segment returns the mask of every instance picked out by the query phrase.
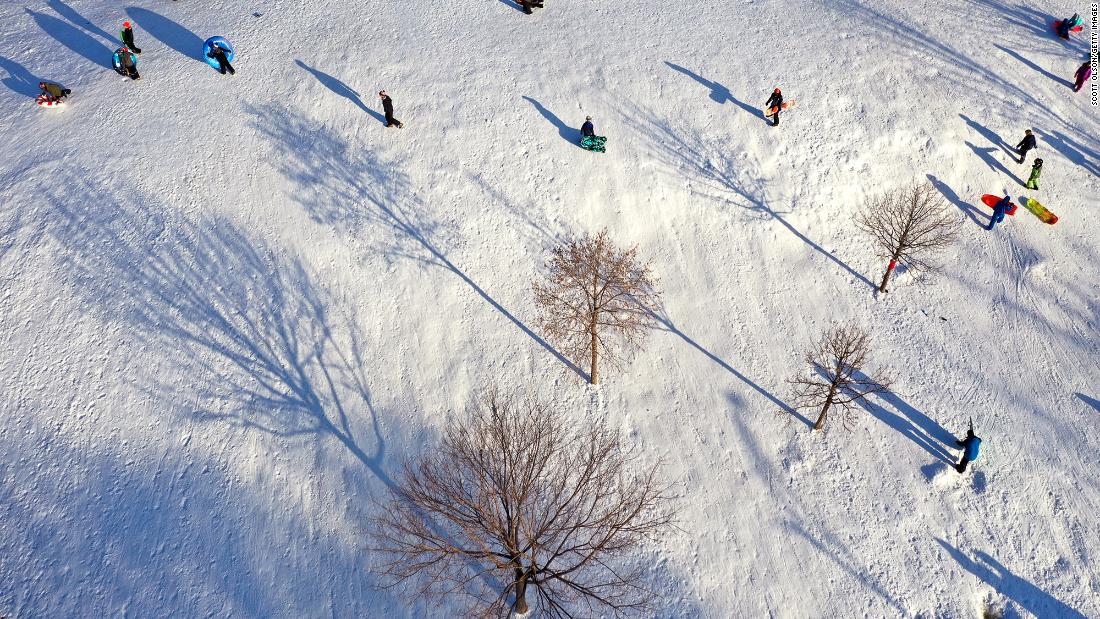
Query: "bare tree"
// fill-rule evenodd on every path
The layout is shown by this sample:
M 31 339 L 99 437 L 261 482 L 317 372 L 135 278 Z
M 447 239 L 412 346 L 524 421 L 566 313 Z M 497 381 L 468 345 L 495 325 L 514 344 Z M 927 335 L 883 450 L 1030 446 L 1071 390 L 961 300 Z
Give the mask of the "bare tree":
M 806 353 L 804 358 L 809 367 L 809 372 L 790 381 L 795 387 L 795 404 L 796 408 L 820 410 L 813 430 L 823 430 L 832 407 L 840 407 L 844 413 L 843 424 L 850 429 L 855 420 L 855 403 L 866 396 L 889 389 L 889 379 L 881 377 L 875 381 L 867 376 L 864 369 L 871 349 L 869 335 L 853 324 L 831 326 L 818 345 Z
M 858 226 L 870 236 L 880 257 L 889 261 L 878 290 L 883 293 L 888 292 L 887 285 L 892 272 L 899 263 L 917 272 L 937 272 L 941 269 L 934 261 L 934 254 L 955 242 L 961 220 L 947 209 L 942 196 L 930 183 L 924 183 L 893 191 L 875 200 L 864 209 L 858 220 Z
M 498 616 L 529 611 L 528 595 L 533 588 L 538 608 L 546 617 L 572 617 L 579 609 L 593 615 L 646 609 L 655 595 L 644 587 L 645 566 L 626 560 L 645 541 L 667 532 L 675 526 L 669 486 L 659 480 L 660 463 L 637 468 L 637 454 L 623 445 L 618 434 L 600 420 L 578 422 L 534 399 L 517 401 L 492 392 L 466 416 L 450 420 L 440 445 L 415 463 L 406 464 L 404 475 L 372 524 L 376 549 L 384 558 L 382 571 L 392 585 L 406 584 L 416 596 L 448 594 L 468 595 L 469 615 Z
M 589 364 L 589 379 L 591 384 L 597 384 L 597 362 L 600 357 L 616 365 L 624 362 L 631 352 L 639 348 L 649 328 L 653 326 L 653 310 L 660 304 L 660 295 L 649 266 L 638 262 L 637 248 L 619 249 L 609 240 L 606 228 L 594 236 L 587 235 L 555 248 L 547 266 L 548 274 L 545 282 L 536 281 L 533 285 L 535 300 L 540 312 L 539 325 L 548 338 L 578 365 Z

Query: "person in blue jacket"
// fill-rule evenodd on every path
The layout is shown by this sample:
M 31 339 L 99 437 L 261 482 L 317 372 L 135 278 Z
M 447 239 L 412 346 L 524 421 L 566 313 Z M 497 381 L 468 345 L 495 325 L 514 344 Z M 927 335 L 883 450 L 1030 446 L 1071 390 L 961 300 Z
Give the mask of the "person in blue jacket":
M 959 473 L 964 473 L 969 463 L 977 459 L 980 453 L 981 439 L 975 435 L 972 422 L 965 439 L 961 441 L 956 441 L 957 445 L 963 448 L 964 452 L 961 460 L 955 467 Z
M 1057 30 L 1057 33 L 1060 38 L 1068 39 L 1072 29 L 1082 24 L 1079 14 L 1075 13 L 1069 18 L 1062 21 Z
M 993 213 L 986 229 L 989 230 L 993 230 L 994 225 L 1003 221 L 1007 210 L 1011 202 L 1010 196 L 1004 196 L 993 208 Z
M 582 137 L 595 137 L 594 127 L 591 116 L 586 116 L 586 119 L 581 128 Z

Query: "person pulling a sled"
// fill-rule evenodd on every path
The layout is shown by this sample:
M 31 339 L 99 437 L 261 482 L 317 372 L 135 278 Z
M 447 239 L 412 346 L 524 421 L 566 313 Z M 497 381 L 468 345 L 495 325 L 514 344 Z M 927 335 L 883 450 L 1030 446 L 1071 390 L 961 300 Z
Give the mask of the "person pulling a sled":
M 403 123 L 394 117 L 393 101 L 384 89 L 377 94 L 382 101 L 386 123 L 385 127 L 396 126 L 399 128 L 403 128 Z
M 605 144 L 606 142 L 606 137 L 596 136 L 591 116 L 587 116 L 581 128 L 581 136 L 580 146 L 585 149 L 596 152 L 606 152 Z
M 1074 91 L 1079 92 L 1092 75 L 1092 66 L 1090 61 L 1085 61 L 1078 69 L 1075 74 L 1075 80 Z
M 1027 189 L 1039 190 L 1039 181 L 1043 164 L 1043 160 L 1040 158 L 1035 159 L 1031 173 L 1026 185 Z
M 977 459 L 980 453 L 981 439 L 975 435 L 972 420 L 969 429 L 966 438 L 960 441 L 956 439 L 956 444 L 964 450 L 962 458 L 955 468 L 960 473 L 964 473 L 969 463 Z
M 123 43 L 136 54 L 141 54 L 141 49 L 136 46 L 134 42 L 134 35 L 130 21 L 125 21 L 123 24 L 123 28 L 120 33 L 120 37 Z
M 71 90 L 63 88 L 61 85 L 50 82 L 40 82 L 39 87 L 42 92 L 39 98 L 50 104 L 60 102 L 67 96 L 71 94 Z
M 774 109 L 774 113 L 771 115 L 772 121 L 772 126 L 779 126 L 779 116 L 782 109 L 783 101 L 783 97 L 781 89 L 777 87 L 765 104 L 765 110 L 770 110 Z
M 137 60 L 135 55 L 126 45 L 116 50 L 114 55 L 115 67 L 116 71 L 121 75 L 127 76 L 134 80 L 141 79 L 137 69 Z
M 1081 19 L 1079 14 L 1075 13 L 1069 18 L 1061 21 L 1057 29 L 1058 36 L 1063 39 L 1069 39 L 1070 32 L 1075 28 L 1081 25 Z
M 211 46 L 210 50 L 207 54 L 208 57 L 217 61 L 219 66 L 220 73 L 224 75 L 228 72 L 230 75 L 235 74 L 235 70 L 231 65 L 227 56 L 228 50 L 219 43 L 215 41 Z
M 1006 195 L 994 206 L 990 221 L 986 228 L 988 230 L 994 230 L 994 225 L 1003 221 L 1006 213 L 1011 203 L 1010 197 Z
M 1037 144 L 1036 140 L 1031 129 L 1025 130 L 1025 137 L 1015 146 L 1020 157 L 1019 162 L 1021 164 L 1025 162 L 1026 156 L 1029 151 L 1036 148 Z

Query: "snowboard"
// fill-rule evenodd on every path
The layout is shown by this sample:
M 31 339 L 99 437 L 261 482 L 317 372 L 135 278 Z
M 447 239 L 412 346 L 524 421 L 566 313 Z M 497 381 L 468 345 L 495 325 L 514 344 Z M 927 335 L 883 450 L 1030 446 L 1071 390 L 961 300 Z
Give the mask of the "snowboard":
M 1002 197 L 990 194 L 984 194 L 981 199 L 983 203 L 992 209 L 997 203 L 1001 201 Z M 1014 203 L 1010 202 L 1009 206 L 1006 210 L 1006 214 L 1012 216 L 1016 213 L 1018 206 Z
M 1058 222 L 1058 217 L 1044 206 L 1035 200 L 1030 198 L 1029 197 L 1025 203 L 1025 207 L 1031 212 L 1037 216 L 1040 220 L 1049 225 L 1053 225 Z
M 765 116 L 771 116 L 777 113 L 778 111 L 787 109 L 794 106 L 794 99 L 789 101 L 785 101 L 782 105 L 778 107 L 774 106 L 770 108 L 765 112 Z
M 36 97 L 36 104 L 41 107 L 47 107 L 58 108 L 63 107 L 63 101 L 61 100 L 53 99 L 44 94 L 41 94 Z
M 1057 35 L 1057 32 L 1064 20 L 1058 20 L 1053 23 L 1053 28 Z M 1078 26 L 1071 28 L 1070 31 L 1075 33 L 1083 31 L 1083 25 L 1078 25 Z
M 580 142 L 580 146 L 586 150 L 602 153 L 606 152 L 606 148 L 605 146 L 607 138 L 602 136 L 584 136 Z

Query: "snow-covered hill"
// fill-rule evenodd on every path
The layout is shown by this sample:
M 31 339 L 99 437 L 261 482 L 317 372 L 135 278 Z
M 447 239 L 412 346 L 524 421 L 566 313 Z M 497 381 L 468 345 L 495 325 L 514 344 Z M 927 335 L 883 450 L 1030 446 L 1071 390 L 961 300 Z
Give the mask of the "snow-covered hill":
M 1100 197 L 1100 114 L 1067 83 L 1088 52 L 1084 37 L 1065 44 L 1049 32 L 1049 21 L 1086 8 L 1031 1 L 771 0 L 553 0 L 529 17 L 508 0 L 134 2 L 37 0 L 0 4 L 0 282 L 0 617 L 453 617 L 445 599 L 413 605 L 377 585 L 365 539 L 366 517 L 403 462 L 431 444 L 444 421 L 488 385 L 537 389 L 577 414 L 610 419 L 650 458 L 665 458 L 684 495 L 681 534 L 649 549 L 662 617 L 973 617 L 986 606 L 1041 617 L 1100 617 L 1100 256 L 1094 239 Z M 651 261 L 665 292 L 662 326 L 632 363 L 594 389 L 568 370 L 536 331 L 530 285 L 557 239 L 603 228 Z M 857 320 L 875 334 L 876 360 L 896 377 L 893 393 L 870 401 L 856 429 L 813 436 L 801 420 L 782 413 L 804 350 L 836 320 Z M 946 256 L 947 274 L 922 287 L 904 272 L 883 298 L 871 294 L 883 266 L 852 222 L 866 199 L 919 180 L 932 182 L 964 220 L 962 239 Z M 1045 165 L 1040 198 L 1062 218 L 1053 228 L 1022 211 L 989 233 L 981 193 L 1022 194 L 1027 171 L 1008 152 L 1033 127 Z M 133 83 L 109 70 L 122 20 L 134 21 L 143 79 Z M 970 416 L 985 440 L 982 457 L 964 477 L 947 468 Z M 211 35 L 224 35 L 237 47 L 236 76 L 221 76 L 203 62 L 198 48 Z M 62 82 L 75 93 L 62 110 L 37 109 L 32 100 L 43 79 Z M 757 112 L 776 85 L 798 103 L 774 129 Z M 586 114 L 610 141 L 606 156 L 580 150 L 574 143 Z M 405 130 L 384 129 L 375 92 L 391 93 Z

